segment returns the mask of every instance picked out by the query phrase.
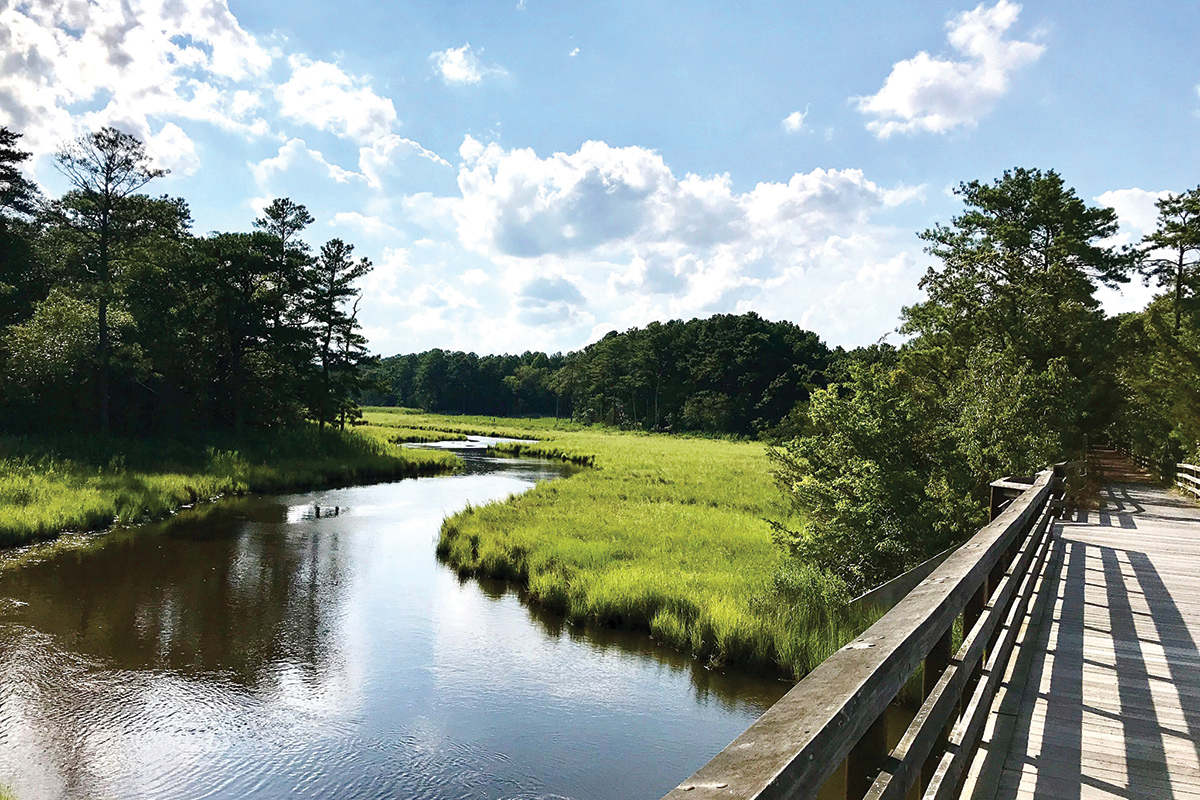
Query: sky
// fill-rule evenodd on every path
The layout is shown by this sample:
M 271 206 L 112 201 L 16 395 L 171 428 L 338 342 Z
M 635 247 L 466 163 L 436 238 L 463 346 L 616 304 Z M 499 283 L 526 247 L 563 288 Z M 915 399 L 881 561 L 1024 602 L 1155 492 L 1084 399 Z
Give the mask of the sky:
M 932 263 L 916 234 L 962 210 L 952 191 L 962 180 L 992 180 L 1013 166 L 1055 169 L 1087 202 L 1114 207 L 1123 223 L 1116 243 L 1132 243 L 1154 226 L 1156 198 L 1200 184 L 1200 63 L 1195 46 L 1200 4 L 1192 2 L 878 2 L 717 2 L 490 0 L 424 2 L 187 0 L 0 0 L 0 124 L 23 134 L 33 176 L 51 196 L 66 189 L 52 153 L 69 138 L 110 124 L 139 137 L 169 174 L 148 189 L 188 199 L 198 232 L 247 230 L 269 199 L 286 196 L 306 205 L 317 220 L 305 234 L 313 247 L 338 236 L 374 262 L 359 315 L 373 351 L 385 355 L 438 347 L 483 353 L 573 350 L 614 331 L 661 320 L 753 311 L 813 330 L 833 347 L 894 341 L 902 307 L 922 299 L 917 283 Z M 1099 293 L 1110 314 L 1141 307 L 1155 291 L 1136 282 L 1122 291 Z

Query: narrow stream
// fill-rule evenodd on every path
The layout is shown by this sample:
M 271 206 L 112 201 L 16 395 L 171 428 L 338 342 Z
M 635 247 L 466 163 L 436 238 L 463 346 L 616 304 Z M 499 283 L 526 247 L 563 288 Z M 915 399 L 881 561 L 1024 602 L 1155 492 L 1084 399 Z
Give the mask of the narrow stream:
M 223 501 L 183 513 L 164 523 L 109 534 L 0 575 L 0 783 L 21 800 L 52 798 L 480 798 L 608 800 L 659 797 L 723 747 L 788 689 L 783 682 L 729 672 L 709 671 L 641 634 L 575 629 L 526 605 L 504 584 L 460 579 L 433 554 L 442 518 L 466 505 L 496 500 L 567 473 L 553 462 L 493 458 L 468 453 L 468 474 L 293 495 Z

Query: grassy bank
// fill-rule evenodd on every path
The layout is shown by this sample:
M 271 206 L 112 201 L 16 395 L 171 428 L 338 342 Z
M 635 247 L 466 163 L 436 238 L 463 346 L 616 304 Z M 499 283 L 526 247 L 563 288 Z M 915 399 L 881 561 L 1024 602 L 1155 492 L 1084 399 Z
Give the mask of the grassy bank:
M 131 440 L 101 436 L 67 438 L 27 437 L 0 437 L 0 546 L 19 545 L 70 530 L 91 530 L 151 520 L 186 505 L 220 495 L 279 491 L 385 480 L 447 471 L 454 468 L 456 459 L 444 453 L 398 449 L 375 432 L 317 432 L 314 426 L 248 436 L 158 440 Z
M 503 452 L 556 458 L 594 466 L 565 480 L 547 483 L 507 501 L 464 510 L 445 521 L 438 546 L 439 555 L 462 574 L 506 578 L 525 586 L 533 600 L 574 620 L 645 629 L 658 639 L 714 663 L 758 667 L 800 677 L 860 631 L 869 620 L 852 618 L 842 609 L 848 599 L 843 585 L 810 570 L 786 570 L 764 519 L 781 513 L 763 444 L 653 435 L 584 427 L 553 419 L 519 420 L 406 413 L 390 415 L 412 429 L 539 439 L 536 444 L 508 443 L 495 448 Z M 385 412 L 371 409 L 365 417 L 373 423 Z

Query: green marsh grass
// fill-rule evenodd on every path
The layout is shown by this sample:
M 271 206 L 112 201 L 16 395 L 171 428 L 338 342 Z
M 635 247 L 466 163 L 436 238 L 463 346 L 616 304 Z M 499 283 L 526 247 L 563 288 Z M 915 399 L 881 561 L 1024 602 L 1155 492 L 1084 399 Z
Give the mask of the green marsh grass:
M 458 460 L 444 453 L 400 449 L 370 433 L 327 431 L 306 427 L 239 437 L 212 437 L 206 440 L 131 440 L 102 436 L 66 438 L 0 437 L 0 546 L 11 546 L 51 537 L 65 531 L 87 531 L 157 519 L 183 506 L 222 495 L 278 491 L 410 477 L 454 470 Z
M 438 555 L 463 576 L 505 578 L 526 588 L 531 600 L 574 621 L 647 630 L 657 639 L 715 665 L 736 665 L 801 677 L 868 626 L 874 616 L 848 612 L 845 585 L 815 570 L 786 565 L 765 519 L 785 513 L 771 479 L 764 444 L 626 432 L 582 426 L 562 420 L 443 416 L 410 412 L 402 414 L 405 426 L 420 430 L 538 439 L 536 443 L 501 443 L 498 452 L 560 459 L 593 467 L 500 502 L 469 508 L 445 520 L 438 543 Z M 374 423 L 373 409 L 364 416 Z

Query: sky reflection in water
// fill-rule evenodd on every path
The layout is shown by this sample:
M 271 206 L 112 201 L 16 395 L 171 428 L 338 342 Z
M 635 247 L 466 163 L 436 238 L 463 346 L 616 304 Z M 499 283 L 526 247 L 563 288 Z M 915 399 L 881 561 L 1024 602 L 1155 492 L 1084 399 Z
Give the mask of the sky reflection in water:
M 565 471 L 555 463 L 476 457 L 464 475 L 269 498 L 227 501 L 181 514 L 167 523 L 95 538 L 79 548 L 0 574 L 0 785 L 9 784 L 21 800 L 64 797 L 176 798 L 307 797 L 372 798 L 657 798 L 727 743 L 788 688 L 777 681 L 706 670 L 639 634 L 572 629 L 559 618 L 527 607 L 503 583 L 462 580 L 435 560 L 434 543 L 443 516 L 465 506 L 503 498 Z

